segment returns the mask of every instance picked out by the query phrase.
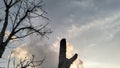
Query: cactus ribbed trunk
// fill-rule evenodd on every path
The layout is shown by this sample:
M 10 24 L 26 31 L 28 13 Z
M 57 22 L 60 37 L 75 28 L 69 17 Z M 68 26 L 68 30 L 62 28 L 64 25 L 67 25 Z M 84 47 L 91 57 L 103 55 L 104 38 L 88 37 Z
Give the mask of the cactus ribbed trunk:
M 78 55 L 76 54 L 72 57 L 69 59 L 66 57 L 66 39 L 62 39 L 60 42 L 60 48 L 59 57 L 59 61 L 58 68 L 70 68 L 71 64 L 76 60 Z

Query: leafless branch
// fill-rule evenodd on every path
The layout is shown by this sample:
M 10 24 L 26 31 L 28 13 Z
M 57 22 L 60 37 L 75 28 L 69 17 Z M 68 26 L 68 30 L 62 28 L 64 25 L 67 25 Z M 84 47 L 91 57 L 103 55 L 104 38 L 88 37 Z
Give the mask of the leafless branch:
M 11 39 L 17 39 L 24 38 L 36 32 L 30 32 L 32 33 L 28 33 L 26 34 L 21 36 L 17 36 L 14 38 Z
M 20 2 L 22 0 L 15 0 L 12 4 L 12 0 L 11 1 L 9 4 L 10 6 L 11 7 Z
M 6 7 L 7 5 L 7 4 L 6 0 L 3 0 L 5 5 Z
M 45 27 L 49 24 L 48 23 L 42 26 L 37 28 L 35 25 L 31 25 L 34 23 L 30 21 L 34 18 L 38 18 L 41 17 L 48 21 L 49 19 L 43 15 L 46 13 L 42 8 L 43 4 L 42 6 L 43 1 L 41 0 L 3 0 L 5 6 L 4 7 L 5 10 L 4 15 L 3 23 L 2 28 L 0 31 L 0 46 L 1 44 L 0 49 L 0 58 L 1 58 L 4 52 L 6 47 L 8 44 L 10 40 L 23 38 L 35 33 L 41 36 L 43 36 L 47 37 L 47 34 L 51 33 L 51 31 L 47 30 L 44 29 L 48 27 Z M 5 31 L 8 31 L 6 30 L 10 30 L 10 34 L 6 39 L 5 35 Z M 25 30 L 29 30 L 28 34 L 26 31 L 22 36 L 21 34 L 20 36 L 21 31 L 25 31 Z M 26 24 L 26 20 L 30 20 L 27 23 L 27 25 L 24 24 Z M 10 27 L 12 26 L 12 28 L 11 29 L 7 29 Z M 13 38 L 13 36 L 16 36 L 16 38 Z M 22 25 L 23 24 L 25 25 Z
M 16 15 L 15 13 L 15 18 L 13 24 L 14 22 L 13 26 L 13 30 L 16 22 L 16 20 L 17 20 L 20 13 L 20 9 L 21 9 L 22 2 L 21 1 L 19 6 L 18 7 Z
M 33 56 L 29 59 L 27 59 L 25 58 L 22 62 L 20 59 L 20 63 L 15 67 L 18 68 L 16 67 L 24 68 L 31 67 L 35 68 L 35 67 L 39 66 L 44 62 L 45 58 L 41 59 L 43 60 L 38 61 L 34 61 L 34 55 L 31 55 Z
M 10 60 L 12 55 L 12 51 L 11 51 L 8 61 L 8 63 L 7 68 L 9 68 Z

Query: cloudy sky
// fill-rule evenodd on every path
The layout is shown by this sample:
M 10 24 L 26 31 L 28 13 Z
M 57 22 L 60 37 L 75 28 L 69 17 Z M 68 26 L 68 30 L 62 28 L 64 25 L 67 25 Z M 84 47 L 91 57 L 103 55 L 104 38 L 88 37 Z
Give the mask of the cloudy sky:
M 72 45 L 74 52 L 78 53 L 79 57 L 83 62 L 83 64 L 84 68 L 120 68 L 120 64 L 119 66 L 120 60 L 120 48 L 120 41 L 119 43 L 120 37 L 120 0 L 45 0 L 44 4 L 45 2 L 44 8 L 47 12 L 48 13 L 47 16 L 50 20 L 50 25 L 53 32 L 49 37 L 51 39 L 47 40 L 49 44 L 50 45 L 52 45 L 56 47 L 60 40 L 60 39 L 65 38 L 66 38 L 68 42 Z M 51 68 L 53 68 L 58 65 L 56 63 L 57 61 L 57 59 L 54 60 L 55 57 L 56 59 L 57 50 L 56 48 L 55 51 L 51 51 L 53 50 L 52 47 L 47 44 L 45 43 L 41 44 L 40 42 L 40 45 L 46 45 L 39 48 L 39 45 L 35 39 L 35 41 L 30 43 L 30 45 L 34 45 L 34 43 L 36 43 L 36 47 L 32 49 L 35 49 L 39 51 L 34 52 L 33 50 L 33 53 L 37 53 L 38 54 L 38 57 L 42 54 L 47 56 L 52 59 L 48 60 L 48 66 L 51 66 Z M 20 47 L 23 49 L 24 49 L 24 45 Z M 50 68 L 46 66 L 44 67 L 44 66 L 42 68 Z M 50 65 L 51 61 L 53 61 L 54 62 Z M 44 50 L 45 47 L 48 51 Z M 27 51 L 30 48 L 26 48 Z M 41 52 L 40 55 L 38 53 Z M 37 46 L 38 48 L 38 49 L 36 48 Z M 51 47 L 51 49 L 49 49 L 50 47 Z
M 48 13 L 48 16 L 51 20 L 51 27 L 53 31 L 53 32 L 50 36 L 50 40 L 51 38 L 54 42 L 58 37 L 61 38 L 66 38 L 73 46 L 75 50 L 79 55 L 79 57 L 83 60 L 85 68 L 120 68 L 120 64 L 119 66 L 120 61 L 119 56 L 120 58 L 120 44 L 119 46 L 120 42 L 119 43 L 120 37 L 120 0 L 46 0 L 45 3 L 45 9 Z

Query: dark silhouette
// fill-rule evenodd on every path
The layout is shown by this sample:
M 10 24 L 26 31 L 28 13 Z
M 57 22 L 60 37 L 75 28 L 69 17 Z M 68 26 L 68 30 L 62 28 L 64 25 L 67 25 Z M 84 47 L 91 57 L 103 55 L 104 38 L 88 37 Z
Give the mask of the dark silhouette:
M 42 2 L 44 1 L 40 0 L 1 0 L 4 5 L 2 8 L 0 6 L 1 10 L 6 10 L 4 11 L 3 12 L 3 17 L 5 18 L 0 19 L 0 23 L 2 23 L 0 30 L 0 58 L 1 58 L 4 52 L 6 47 L 10 41 L 10 40 L 17 39 L 22 39 L 32 34 L 36 34 L 41 36 L 45 36 L 50 33 L 51 33 L 51 31 L 47 29 L 45 29 L 48 23 L 43 25 L 39 24 L 41 25 L 33 25 L 33 22 L 31 22 L 31 19 L 37 18 L 41 17 L 47 20 L 49 19 L 45 17 L 44 16 L 45 12 L 46 13 L 42 8 Z M 9 34 L 6 38 L 5 33 L 7 31 L 8 31 L 8 29 L 10 33 Z M 2 16 L 1 14 L 0 16 Z
M 22 61 L 20 64 L 17 65 L 21 67 L 19 68 L 30 68 L 28 67 L 32 68 L 35 68 L 41 66 L 45 59 L 45 58 L 41 60 L 37 61 L 39 60 L 35 61 L 34 59 L 34 55 L 31 59 L 27 60 Z M 26 61 L 27 63 L 24 62 Z M 36 61 L 36 65 L 35 63 Z M 17 66 L 15 67 L 17 68 Z
M 66 39 L 62 39 L 60 43 L 60 48 L 59 57 L 59 61 L 58 68 L 70 68 L 70 66 L 77 58 L 78 54 L 76 54 L 72 57 L 70 59 L 66 58 Z
M 39 59 L 35 60 L 35 56 L 33 54 L 32 57 L 26 57 L 22 60 L 17 61 L 19 60 L 15 60 L 15 57 L 14 60 L 11 60 L 12 58 L 11 57 L 12 53 L 11 51 L 11 55 L 10 55 L 8 63 L 7 68 L 10 68 L 10 66 L 9 66 L 11 62 L 12 61 L 13 61 L 13 68 L 36 68 L 41 66 L 45 59 L 45 56 L 43 59 L 39 60 L 37 60 Z M 15 63 L 16 61 L 20 63 Z

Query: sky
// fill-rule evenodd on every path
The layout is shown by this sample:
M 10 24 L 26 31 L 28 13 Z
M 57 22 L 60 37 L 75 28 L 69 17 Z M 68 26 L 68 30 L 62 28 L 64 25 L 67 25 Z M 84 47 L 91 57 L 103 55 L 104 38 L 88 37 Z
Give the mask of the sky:
M 48 43 L 44 42 L 47 40 L 42 41 L 44 40 L 34 38 L 34 41 L 31 41 L 31 39 L 29 44 L 26 44 L 28 45 L 30 45 L 30 49 L 28 46 L 24 45 L 20 46 L 16 51 L 15 55 L 17 56 L 17 50 L 22 52 L 23 50 L 27 50 L 27 51 L 35 54 L 37 58 L 42 58 L 39 56 L 47 56 L 48 60 L 47 58 L 45 62 L 41 68 L 47 68 L 51 67 L 52 68 L 56 68 L 58 59 L 57 60 L 58 54 L 59 42 L 62 38 L 66 38 L 67 42 L 70 43 L 73 49 L 73 53 L 78 53 L 80 61 L 81 60 L 82 60 L 84 68 L 120 68 L 120 64 L 119 66 L 120 61 L 119 56 L 120 58 L 120 47 L 119 43 L 120 45 L 119 39 L 120 41 L 120 7 L 119 9 L 120 4 L 120 0 L 46 0 L 44 1 L 45 5 L 43 7 L 47 13 L 46 17 L 47 16 L 50 19 L 50 23 L 51 29 L 53 32 L 52 34 L 48 35 L 49 39 L 47 41 Z M 73 66 L 72 68 L 77 68 Z M 37 41 L 40 40 L 41 40 L 41 42 Z M 25 55 L 28 55 L 26 52 Z M 52 64 L 51 62 L 52 60 Z
M 120 0 L 46 0 L 45 3 L 45 9 L 48 13 L 48 16 L 51 20 L 50 24 L 53 31 L 54 32 L 50 35 L 50 39 L 54 39 L 53 42 L 59 37 L 60 38 L 65 38 L 73 45 L 75 52 L 76 52 L 80 55 L 79 56 L 83 62 L 84 68 L 120 68 L 120 64 L 119 66 L 120 61 L 119 56 L 120 58 L 120 53 L 119 55 L 120 49 L 120 41 L 119 43 L 120 37 L 120 7 L 119 9 L 120 4 Z

